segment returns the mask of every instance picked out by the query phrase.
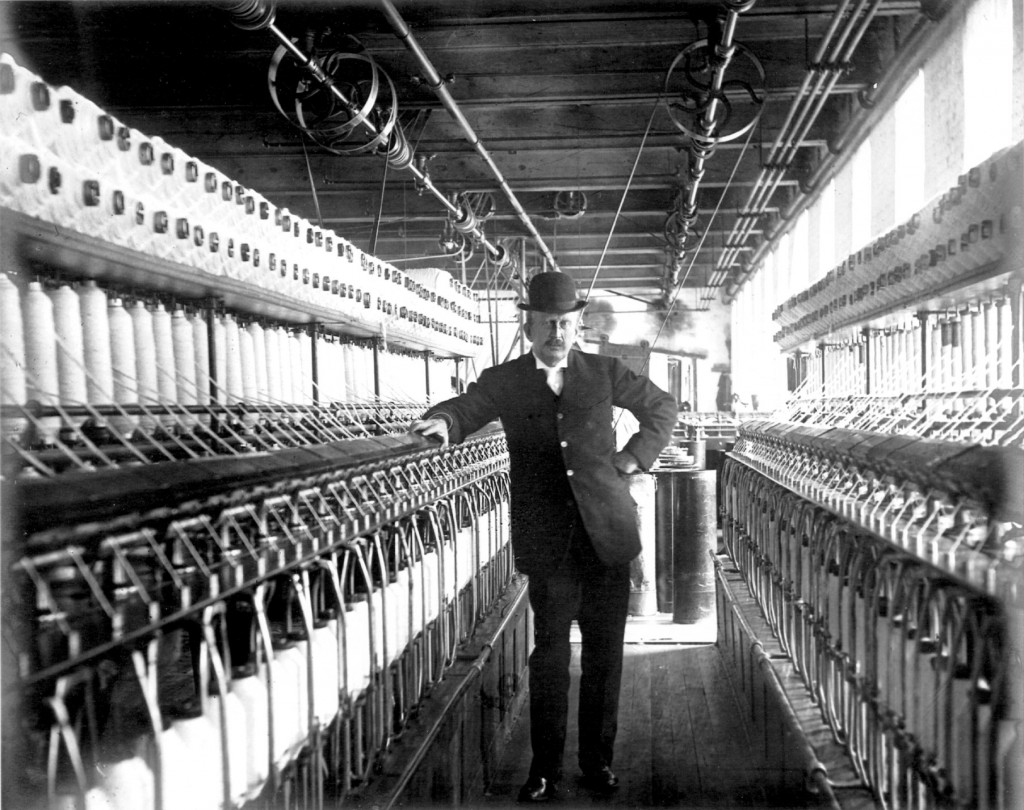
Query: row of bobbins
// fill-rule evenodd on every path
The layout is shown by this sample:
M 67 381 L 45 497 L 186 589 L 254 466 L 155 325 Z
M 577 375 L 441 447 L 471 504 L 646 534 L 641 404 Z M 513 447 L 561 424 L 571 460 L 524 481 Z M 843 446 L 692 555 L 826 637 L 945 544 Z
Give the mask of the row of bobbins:
M 69 87 L 51 88 L 4 53 L 0 59 L 0 136 L 4 152 L 17 158 L 6 162 L 0 181 L 0 203 L 82 233 L 179 264 L 200 273 L 236 279 L 300 302 L 326 307 L 358 323 L 376 326 L 398 322 L 410 336 L 430 337 L 453 347 L 482 346 L 477 298 L 464 285 L 426 285 L 416 278 L 367 256 L 342 237 L 269 202 L 261 194 L 234 182 L 217 170 L 162 140 L 121 124 Z

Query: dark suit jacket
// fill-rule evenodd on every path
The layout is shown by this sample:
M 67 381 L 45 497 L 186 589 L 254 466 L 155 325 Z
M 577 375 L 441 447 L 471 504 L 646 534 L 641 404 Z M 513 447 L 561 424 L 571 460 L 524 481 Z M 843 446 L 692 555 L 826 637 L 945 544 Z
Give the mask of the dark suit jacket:
M 512 542 L 518 570 L 539 577 L 556 569 L 567 553 L 574 523 L 580 516 L 597 555 L 605 565 L 627 563 L 642 549 L 635 520 L 635 504 L 628 491 L 628 481 L 611 464 L 615 448 L 612 406 L 622 407 L 636 415 L 641 427 L 624 446 L 646 470 L 669 440 L 678 414 L 674 398 L 631 370 L 619 359 L 570 351 L 561 397 L 556 397 L 547 386 L 544 372 L 538 369 L 532 353 L 483 371 L 466 393 L 430 408 L 424 417 L 441 417 L 448 421 L 450 441 L 457 442 L 499 417 L 505 430 L 510 458 Z

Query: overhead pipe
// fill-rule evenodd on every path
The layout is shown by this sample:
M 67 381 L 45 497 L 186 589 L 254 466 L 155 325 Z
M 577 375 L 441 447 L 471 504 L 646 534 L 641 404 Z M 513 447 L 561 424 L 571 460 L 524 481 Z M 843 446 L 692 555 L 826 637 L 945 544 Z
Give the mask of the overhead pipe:
M 707 92 L 707 108 L 696 116 L 697 131 L 690 134 L 688 170 L 688 183 L 675 200 L 676 209 L 666 220 L 666 240 L 669 244 L 671 255 L 663 276 L 662 287 L 667 299 L 678 283 L 688 235 L 695 233 L 698 210 L 698 192 L 706 170 L 706 165 L 722 136 L 716 133 L 716 123 L 725 73 L 732 61 L 737 49 L 734 41 L 739 15 L 751 9 L 757 0 L 723 0 L 727 10 L 719 40 L 713 46 L 709 36 L 707 43 L 708 50 L 713 52 L 710 83 Z M 668 233 L 674 220 L 679 223 L 679 231 L 672 239 Z
M 411 53 L 424 71 L 426 83 L 440 100 L 442 104 L 463 131 L 467 139 L 487 165 L 516 214 L 536 242 L 544 256 L 554 270 L 559 270 L 556 260 L 489 153 L 476 134 L 429 58 L 420 47 L 411 30 L 391 0 L 378 0 L 381 9 L 397 36 Z
M 865 99 L 863 108 L 829 145 L 829 153 L 804 184 L 807 192 L 780 213 L 780 220 L 753 253 L 746 267 L 741 270 L 738 276 L 727 283 L 723 298 L 725 304 L 730 303 L 767 254 L 800 214 L 812 205 L 819 195 L 815 193 L 844 167 L 860 140 L 855 141 L 855 136 L 869 131 L 886 113 L 927 58 L 944 39 L 948 37 L 956 21 L 955 17 L 947 13 L 954 4 L 949 0 L 928 17 L 919 20 L 908 36 L 901 50 L 910 57 L 896 65 L 894 72 Z
M 828 28 L 818 47 L 764 165 L 758 175 L 743 210 L 744 216 L 727 239 L 725 249 L 719 259 L 712 281 L 717 284 L 723 279 L 756 223 L 757 215 L 763 212 L 782 179 L 785 171 L 803 138 L 809 130 L 839 78 L 841 65 L 848 61 L 881 4 L 881 0 L 875 0 L 867 15 L 860 18 L 870 0 L 859 0 L 851 13 L 847 14 L 853 0 L 843 0 L 833 16 Z
M 276 9 L 276 0 L 220 0 L 219 4 L 232 16 L 235 26 L 247 31 L 268 30 L 281 45 L 318 83 L 334 96 L 349 112 L 357 123 L 370 137 L 372 141 L 388 136 L 344 92 L 312 57 L 306 54 L 283 32 L 275 25 Z M 467 204 L 450 200 L 447 195 L 435 186 L 426 170 L 425 161 L 415 159 L 409 146 L 394 164 L 394 168 L 400 168 L 410 172 L 414 177 L 417 190 L 429 192 L 442 204 L 454 221 L 463 222 L 474 215 Z M 467 231 L 484 246 L 490 257 L 498 264 L 504 267 L 512 258 L 505 248 L 488 240 L 479 226 Z M 400 133 L 400 124 L 396 121 L 393 127 L 404 141 L 404 135 Z

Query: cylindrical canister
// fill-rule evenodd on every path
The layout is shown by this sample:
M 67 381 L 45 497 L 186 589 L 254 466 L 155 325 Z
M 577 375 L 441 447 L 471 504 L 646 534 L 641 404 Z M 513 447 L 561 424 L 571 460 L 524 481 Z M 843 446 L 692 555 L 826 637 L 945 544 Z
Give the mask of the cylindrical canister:
M 697 470 L 703 470 L 707 468 L 706 457 L 706 440 L 702 439 L 697 439 L 693 440 L 686 440 L 683 444 L 688 454 L 694 458 L 693 468 Z
M 715 608 L 715 582 L 712 556 L 716 549 L 716 472 L 712 470 L 680 471 L 677 475 L 678 496 L 682 518 L 675 534 L 673 549 L 673 622 L 684 624 L 694 623 L 711 616 Z
M 681 513 L 679 508 L 677 478 L 681 470 L 677 468 L 665 468 L 655 469 L 656 486 L 655 499 L 655 577 L 657 610 L 661 613 L 671 613 L 673 600 L 673 545 L 676 532 L 681 530 Z
M 637 473 L 628 476 L 630 493 L 636 503 L 636 519 L 641 541 L 641 552 L 630 564 L 630 581 L 629 614 L 636 616 L 652 615 L 657 612 L 655 585 L 656 576 L 655 571 L 656 544 L 655 539 L 655 475 L 643 473 Z

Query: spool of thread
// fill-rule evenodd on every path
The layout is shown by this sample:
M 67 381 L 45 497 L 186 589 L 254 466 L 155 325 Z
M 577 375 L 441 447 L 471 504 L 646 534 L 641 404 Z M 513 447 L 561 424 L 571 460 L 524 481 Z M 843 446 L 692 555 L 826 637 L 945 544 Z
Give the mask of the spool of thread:
M 158 397 L 161 404 L 172 406 L 178 404 L 173 332 L 171 315 L 162 303 L 157 303 L 151 311 L 156 355 L 156 368 Z M 160 424 L 170 430 L 178 421 L 172 414 L 160 415 Z
M 113 394 L 114 390 L 107 293 L 92 280 L 87 280 L 79 291 L 79 302 L 81 313 L 85 365 L 87 373 L 87 398 L 89 403 L 96 405 L 108 404 L 114 401 Z
M 239 340 L 241 364 L 243 398 L 246 402 L 253 403 L 258 399 L 258 384 L 254 341 L 252 333 L 246 328 L 239 328 Z
M 315 336 L 316 348 L 317 395 L 321 404 L 328 403 L 334 399 L 333 380 L 329 375 L 333 359 L 334 344 L 324 336 L 319 334 Z
M 343 349 L 343 365 L 345 393 L 344 400 L 348 402 L 354 402 L 358 400 L 357 387 L 357 360 L 356 351 L 357 347 L 352 344 L 344 344 Z
M 182 308 L 176 307 L 170 316 L 174 365 L 174 379 L 178 404 L 186 407 L 195 405 L 198 401 L 196 386 L 196 363 L 193 327 Z M 183 424 L 190 427 L 197 423 L 194 415 L 187 413 L 180 418 Z
M 25 375 L 25 351 L 22 316 L 19 289 L 5 274 L 0 274 L 0 351 L 0 404 L 22 406 L 28 400 Z M 27 425 L 27 420 L 19 417 L 4 420 L 2 424 L 2 438 L 15 438 L 22 435 Z
M 313 367 L 312 338 L 306 330 L 298 333 L 298 340 L 300 356 L 300 402 L 310 405 L 313 401 L 312 395 Z
M 108 302 L 108 320 L 110 340 L 114 402 L 120 405 L 133 405 L 138 402 L 136 358 L 134 330 L 132 319 L 119 298 L 110 298 Z M 119 416 L 110 419 L 112 428 L 123 436 L 129 437 L 140 424 L 137 416 Z
M 57 354 L 59 389 L 59 398 L 62 405 L 69 406 L 80 406 L 87 401 L 87 387 L 84 361 L 84 347 L 80 304 L 78 294 L 69 286 L 65 285 L 48 293 L 53 304 L 55 329 L 57 340 Z M 75 417 L 70 419 L 71 424 L 77 429 L 85 422 L 85 417 Z
M 331 344 L 333 359 L 330 367 L 322 372 L 330 381 L 332 389 L 332 400 L 341 401 L 346 401 L 346 359 L 343 345 L 339 340 Z
M 157 356 L 152 314 L 141 300 L 135 302 L 128 310 L 132 323 L 135 342 L 137 391 L 139 402 L 148 406 L 155 405 L 159 403 L 158 390 Z M 143 415 L 139 421 L 141 429 L 147 432 L 154 431 L 158 423 L 154 417 Z
M 267 348 L 265 331 L 261 325 L 254 322 L 245 327 L 252 340 L 256 381 L 256 401 L 260 403 L 267 403 L 269 396 L 267 368 Z
M 52 405 L 58 402 L 59 380 L 54 317 L 52 302 L 39 282 L 30 282 L 22 300 L 26 367 L 26 386 L 28 398 L 37 400 L 44 405 Z M 38 440 L 44 444 L 53 444 L 60 427 L 60 418 L 46 417 L 40 421 Z
M 240 333 L 237 321 L 232 314 L 227 314 L 222 318 L 225 340 L 225 374 L 223 378 L 227 396 L 227 403 L 234 404 L 244 400 L 244 393 Z
M 253 404 L 257 401 L 257 389 L 256 368 L 254 346 L 252 336 L 247 328 L 239 328 L 238 332 L 240 353 L 242 398 L 246 403 Z M 254 427 L 258 421 L 257 414 L 247 413 L 243 416 L 243 423 L 249 428 Z
M 192 793 L 194 788 L 189 770 L 191 764 L 192 756 L 176 729 L 168 723 L 166 727 L 159 737 L 159 753 L 161 765 L 161 784 L 157 787 L 162 796 L 162 810 L 194 810 Z
M 232 679 L 231 692 L 240 700 L 243 707 L 246 724 L 245 748 L 247 763 L 247 799 L 251 800 L 258 796 L 269 775 L 269 697 L 263 675 L 254 671 L 241 677 L 236 676 Z
M 364 399 L 372 401 L 376 400 L 376 392 L 374 366 L 374 352 L 372 348 L 368 347 L 363 347 L 362 353 L 363 363 L 363 379 L 362 386 L 364 393 Z
M 194 370 L 196 385 L 196 392 L 197 404 L 204 405 L 209 405 L 210 401 L 208 325 L 202 314 L 198 313 L 192 313 L 186 317 L 192 327 L 193 335 L 193 345 L 195 356 Z
M 269 396 L 273 403 L 280 404 L 283 400 L 281 341 L 282 330 L 278 327 L 265 329 L 266 349 L 266 364 Z
M 297 404 L 306 403 L 307 399 L 304 395 L 302 364 L 302 351 L 299 336 L 294 333 L 288 333 L 288 358 L 291 381 L 291 396 L 289 402 Z
M 208 335 L 208 324 L 201 314 L 195 313 L 188 317 L 193 330 L 193 343 L 195 355 L 195 376 L 197 405 L 204 406 L 209 406 L 211 401 L 210 392 L 210 373 Z M 210 414 L 202 414 L 199 418 L 200 423 L 206 426 L 210 425 Z
M 213 401 L 221 405 L 227 405 L 227 389 L 226 385 L 227 377 L 226 325 L 223 317 L 214 317 L 212 326 L 214 350 L 214 356 L 210 370 L 214 390 Z

